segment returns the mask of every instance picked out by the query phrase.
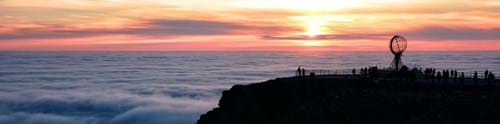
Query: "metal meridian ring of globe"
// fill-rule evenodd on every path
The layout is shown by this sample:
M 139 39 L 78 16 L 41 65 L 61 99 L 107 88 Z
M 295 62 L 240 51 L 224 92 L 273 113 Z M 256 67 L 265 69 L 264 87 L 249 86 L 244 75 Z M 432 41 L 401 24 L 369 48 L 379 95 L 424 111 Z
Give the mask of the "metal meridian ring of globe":
M 407 46 L 407 42 L 405 38 L 397 35 L 393 37 L 390 42 L 390 49 L 393 54 L 400 54 L 404 52 L 406 50 Z

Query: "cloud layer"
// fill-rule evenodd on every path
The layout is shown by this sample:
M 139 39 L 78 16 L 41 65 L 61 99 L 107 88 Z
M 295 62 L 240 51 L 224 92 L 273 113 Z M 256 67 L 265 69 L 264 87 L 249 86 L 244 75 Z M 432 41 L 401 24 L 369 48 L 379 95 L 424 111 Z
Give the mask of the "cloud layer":
M 198 116 L 216 106 L 222 91 L 236 84 L 243 84 L 259 82 L 274 78 L 294 75 L 294 70 L 299 66 L 314 69 L 346 69 L 349 74 L 352 68 L 373 65 L 380 65 L 389 64 L 393 56 L 388 51 L 380 52 L 302 52 L 293 52 L 4 52 L 0 53 L 0 124 L 145 124 L 192 124 L 197 120 Z M 409 52 L 405 54 L 406 64 L 427 67 L 457 68 L 461 71 L 470 72 L 487 68 L 494 72 L 500 72 L 498 52 Z M 470 66 L 470 63 L 482 63 L 477 66 Z M 343 48 L 339 46 L 330 49 Z
M 118 86 L 119 88 L 102 84 L 75 86 L 68 88 L 61 87 L 57 85 L 67 85 L 58 83 L 54 84 L 47 84 L 39 89 L 27 85 L 38 85 L 36 84 L 25 84 L 18 86 L 9 86 L 2 88 L 0 104 L 1 109 L 0 123 L 9 123 L 14 122 L 24 124 L 40 123 L 47 124 L 78 124 L 76 123 L 119 124 L 137 124 L 147 122 L 151 124 L 169 123 L 184 124 L 192 124 L 200 114 L 214 107 L 215 100 L 218 96 L 221 89 L 217 87 L 206 89 L 207 88 L 199 89 L 193 86 L 181 86 L 187 88 L 184 92 L 180 91 L 170 91 L 172 87 L 168 86 L 164 88 L 148 88 L 154 91 L 135 91 L 138 90 L 147 90 L 149 89 L 138 88 L 132 84 L 127 84 L 127 86 Z M 16 92 L 4 90 L 21 90 Z M 169 94 L 169 92 L 175 93 L 176 95 Z M 202 90 L 214 90 L 212 91 L 200 91 Z
M 239 30 L 251 29 L 251 27 L 246 26 L 233 23 L 218 22 L 212 21 L 186 20 L 151 20 L 146 22 L 140 27 L 128 27 L 117 29 L 80 29 L 78 30 L 65 28 L 64 26 L 54 25 L 49 25 L 42 28 L 24 28 L 17 31 L 23 33 L 10 33 L 0 34 L 0 40 L 28 39 L 35 39 L 58 38 L 75 38 L 95 36 L 118 35 L 135 35 L 147 37 L 159 36 L 168 37 L 166 36 L 189 35 L 215 35 L 230 34 Z
M 239 54 L 229 55 L 212 54 L 201 52 L 193 54 L 189 52 L 172 54 L 140 52 L 136 53 L 120 52 L 111 53 L 91 52 L 78 53 L 52 52 L 37 54 L 21 52 L 17 53 L 0 53 L 0 109 L 0 124 L 139 124 L 193 124 L 201 114 L 215 107 L 222 91 L 228 88 L 233 84 L 263 81 L 277 75 L 273 72 L 257 67 L 272 62 L 258 63 L 245 61 Z M 226 61 L 227 57 L 236 58 L 235 61 Z M 275 71 L 285 75 L 288 71 Z
M 105 124 L 138 124 L 146 122 L 150 124 L 172 123 L 181 124 L 192 124 L 198 117 L 202 113 L 215 106 L 215 100 L 218 96 L 221 89 L 217 87 L 200 89 L 193 86 L 181 86 L 187 88 L 184 92 L 176 90 L 172 91 L 170 85 L 163 88 L 154 88 L 144 89 L 144 87 L 138 88 L 138 86 L 133 84 L 127 84 L 127 86 L 111 86 L 103 84 L 91 84 L 78 86 L 63 87 L 70 84 L 44 84 L 45 86 L 36 89 L 36 83 L 32 84 L 30 83 L 17 86 L 7 86 L 2 88 L 0 94 L 2 98 L 0 101 L 1 110 L 0 123 L 41 124 L 84 124 L 88 123 Z M 170 91 L 178 95 L 169 94 Z M 214 90 L 212 91 L 200 91 L 202 90 Z M 20 90 L 15 92 L 11 90 Z M 135 91 L 137 90 L 146 90 L 144 91 Z

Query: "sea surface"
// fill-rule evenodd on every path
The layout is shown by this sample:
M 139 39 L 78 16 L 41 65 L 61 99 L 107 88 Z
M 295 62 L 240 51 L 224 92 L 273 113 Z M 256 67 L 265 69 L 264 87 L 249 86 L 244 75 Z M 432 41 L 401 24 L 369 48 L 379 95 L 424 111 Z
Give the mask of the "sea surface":
M 318 69 L 345 70 L 362 67 L 373 66 L 388 67 L 394 55 L 389 52 L 0 52 L 0 124 L 190 124 L 195 123 L 199 116 L 212 108 L 216 107 L 222 91 L 227 89 L 236 84 L 245 84 L 259 82 L 279 77 L 293 76 L 298 65 L 308 69 Z M 405 64 L 414 67 L 421 68 L 432 67 L 440 69 L 455 69 L 469 73 L 476 71 L 482 72 L 486 69 L 500 75 L 500 52 L 410 52 L 404 54 L 402 58 Z

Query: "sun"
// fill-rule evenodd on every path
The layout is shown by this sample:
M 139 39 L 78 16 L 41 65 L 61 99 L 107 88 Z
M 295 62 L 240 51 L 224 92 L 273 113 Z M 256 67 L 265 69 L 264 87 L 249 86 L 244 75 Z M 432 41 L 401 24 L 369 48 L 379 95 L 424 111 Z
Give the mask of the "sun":
M 306 32 L 304 33 L 308 36 L 315 36 L 320 35 L 325 33 L 323 29 L 323 25 L 325 24 L 325 21 L 319 18 L 309 18 L 304 21 L 306 21 L 305 24 L 306 22 L 305 28 Z
M 322 34 L 321 28 L 321 24 L 317 23 L 310 23 L 306 26 L 306 30 L 305 34 L 308 36 L 312 36 L 310 37 L 316 36 Z
M 310 37 L 314 37 L 320 35 L 328 34 L 329 32 L 329 30 L 327 28 L 328 25 L 327 25 L 331 20 L 331 18 L 323 16 L 304 16 L 299 18 L 302 22 L 303 20 L 304 31 L 302 34 Z

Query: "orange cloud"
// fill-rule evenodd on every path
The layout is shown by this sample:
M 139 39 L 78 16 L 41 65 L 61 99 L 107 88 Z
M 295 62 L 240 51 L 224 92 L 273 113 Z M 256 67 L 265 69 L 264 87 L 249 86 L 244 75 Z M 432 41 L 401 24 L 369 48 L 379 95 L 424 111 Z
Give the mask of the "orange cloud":
M 500 11 L 498 2 L 489 0 L 470 1 L 466 0 L 445 0 L 441 1 L 421 0 L 398 1 L 392 0 L 368 0 L 354 1 L 344 0 L 334 1 L 322 0 L 316 1 L 292 0 L 212 0 L 186 1 L 158 1 L 154 0 L 134 1 L 92 1 L 84 0 L 64 1 L 2 0 L 0 4 L 0 50 L 152 50 L 295 50 L 299 49 L 316 50 L 385 50 L 387 39 L 394 34 L 400 34 L 405 36 L 412 42 L 417 43 L 414 50 L 439 50 L 440 46 L 447 44 L 454 47 L 440 47 L 446 50 L 500 50 L 498 43 L 500 39 Z M 273 3 L 288 3 L 279 5 Z

